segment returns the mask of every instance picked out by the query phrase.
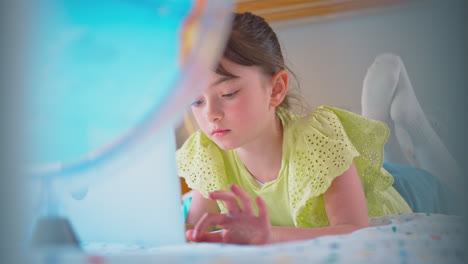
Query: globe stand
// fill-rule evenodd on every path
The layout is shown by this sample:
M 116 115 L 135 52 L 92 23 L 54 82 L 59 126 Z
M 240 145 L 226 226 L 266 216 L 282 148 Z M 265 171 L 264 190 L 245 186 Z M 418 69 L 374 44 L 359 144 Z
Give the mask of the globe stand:
M 58 203 L 55 197 L 51 179 L 45 176 L 42 181 L 43 185 L 43 195 L 42 200 L 45 210 L 41 216 L 37 220 L 30 241 L 30 246 L 35 249 L 54 248 L 61 247 L 59 248 L 81 249 L 80 244 L 69 220 L 65 217 L 61 216 L 57 213 Z
M 33 233 L 31 239 L 31 246 L 34 248 L 65 247 L 70 248 L 81 249 L 76 235 L 70 223 L 65 217 L 42 217 L 38 219 Z

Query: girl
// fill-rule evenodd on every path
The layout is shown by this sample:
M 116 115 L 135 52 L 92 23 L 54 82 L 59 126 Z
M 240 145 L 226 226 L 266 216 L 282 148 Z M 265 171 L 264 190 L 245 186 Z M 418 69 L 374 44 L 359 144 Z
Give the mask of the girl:
M 250 13 L 235 14 L 232 31 L 224 54 L 216 70 L 210 75 L 209 83 L 192 104 L 192 112 L 201 130 L 191 136 L 177 152 L 178 173 L 194 191 L 186 223 L 194 228 L 186 232 L 187 239 L 198 242 L 216 242 L 246 244 L 263 244 L 312 238 L 325 235 L 344 234 L 368 226 L 368 218 L 389 214 L 411 212 L 410 207 L 392 186 L 393 177 L 382 168 L 383 147 L 388 136 L 388 129 L 383 123 L 362 117 L 339 109 L 323 106 L 304 116 L 299 116 L 291 112 L 288 93 L 289 76 L 276 35 L 267 23 L 262 18 Z M 221 227 L 220 232 L 209 232 L 213 226 Z

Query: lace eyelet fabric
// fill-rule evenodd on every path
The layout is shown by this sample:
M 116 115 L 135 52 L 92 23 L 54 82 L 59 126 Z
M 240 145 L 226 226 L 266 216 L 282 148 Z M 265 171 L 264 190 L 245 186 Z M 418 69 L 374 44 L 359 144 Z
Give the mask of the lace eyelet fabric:
M 328 219 L 323 214 L 325 210 L 324 206 L 316 207 L 324 204 L 322 197 L 318 198 L 329 188 L 334 178 L 344 173 L 349 167 L 355 157 L 359 154 L 347 137 L 343 128 L 337 116 L 332 112 L 325 109 L 318 109 L 308 116 L 298 119 L 291 129 L 294 131 L 305 131 L 302 136 L 299 136 L 293 144 L 297 146 L 290 156 L 291 163 L 290 167 L 289 190 L 291 211 L 296 215 L 296 226 L 311 226 L 311 221 L 317 226 L 328 225 Z
M 199 190 L 204 197 L 208 197 L 208 193 L 218 190 L 227 190 L 228 185 L 226 178 L 226 173 L 220 151 L 215 144 L 204 135 L 201 131 L 198 131 L 189 138 L 182 148 L 177 151 L 176 156 L 179 176 L 185 178 L 187 185 L 192 189 Z

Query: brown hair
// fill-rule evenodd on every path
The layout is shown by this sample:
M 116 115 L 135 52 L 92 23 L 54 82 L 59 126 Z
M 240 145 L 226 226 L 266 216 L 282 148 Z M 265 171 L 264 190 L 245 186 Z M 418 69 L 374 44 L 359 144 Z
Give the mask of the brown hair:
M 286 66 L 284 60 L 279 41 L 275 33 L 267 22 L 261 17 L 248 12 L 243 13 L 235 13 L 232 25 L 232 29 L 223 54 L 224 57 L 238 64 L 246 66 L 251 66 L 255 65 L 260 66 L 264 73 L 272 76 L 280 70 L 287 70 L 294 78 L 297 81 L 296 75 Z M 219 64 L 215 72 L 223 76 L 235 78 L 236 76 L 225 70 L 223 66 Z M 280 105 L 285 108 L 291 109 L 291 95 L 288 94 Z M 292 98 L 297 100 L 299 98 Z

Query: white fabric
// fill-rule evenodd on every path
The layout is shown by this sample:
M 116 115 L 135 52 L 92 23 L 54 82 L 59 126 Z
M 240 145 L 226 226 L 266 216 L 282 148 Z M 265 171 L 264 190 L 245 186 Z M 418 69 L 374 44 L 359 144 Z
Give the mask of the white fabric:
M 385 147 L 385 161 L 388 162 L 404 164 L 425 169 L 456 190 L 459 188 L 461 172 L 457 163 L 428 121 L 418 101 L 413 89 L 406 69 L 400 57 L 389 53 L 378 55 L 368 70 L 363 83 L 362 100 L 362 116 L 385 122 L 391 130 L 391 135 Z
M 223 263 L 238 264 L 253 263 L 286 263 L 290 264 L 301 263 L 399 263 L 463 263 L 467 256 L 465 248 L 466 228 L 464 227 L 465 219 L 461 217 L 432 214 L 401 214 L 374 218 L 370 220 L 371 227 L 365 228 L 346 235 L 328 236 L 308 240 L 260 246 L 253 246 L 200 243 L 187 243 L 183 245 L 149 248 L 136 245 L 114 244 L 102 244 L 96 243 L 83 245 L 83 252 L 51 251 L 45 251 L 41 254 L 29 255 L 30 263 L 65 263 L 69 264 L 80 263 L 142 263 L 188 263 L 192 264 Z

